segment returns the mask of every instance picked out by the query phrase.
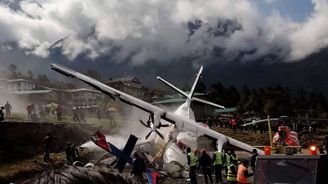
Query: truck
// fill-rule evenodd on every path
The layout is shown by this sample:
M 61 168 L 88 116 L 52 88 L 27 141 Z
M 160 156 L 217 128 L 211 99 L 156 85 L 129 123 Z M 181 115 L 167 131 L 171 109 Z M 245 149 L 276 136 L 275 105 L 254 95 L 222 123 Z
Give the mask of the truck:
M 254 172 L 254 176 L 253 183 L 256 184 L 328 184 L 328 155 L 326 154 L 309 155 L 303 154 L 292 155 L 280 154 L 274 154 L 272 155 L 259 155 L 256 160 L 256 166 Z

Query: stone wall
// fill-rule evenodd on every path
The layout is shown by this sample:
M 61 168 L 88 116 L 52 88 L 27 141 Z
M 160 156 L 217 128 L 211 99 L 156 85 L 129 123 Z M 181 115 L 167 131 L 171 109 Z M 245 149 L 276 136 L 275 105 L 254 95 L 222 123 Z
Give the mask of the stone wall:
M 62 123 L 37 123 L 15 122 L 0 122 L 0 163 L 9 162 L 32 157 L 38 154 L 43 154 L 43 140 L 47 133 L 51 133 L 53 136 L 60 137 L 54 141 L 53 152 L 59 152 L 64 151 L 65 146 L 67 141 L 78 144 L 79 145 L 89 140 L 91 135 L 94 130 L 93 128 L 86 124 Z

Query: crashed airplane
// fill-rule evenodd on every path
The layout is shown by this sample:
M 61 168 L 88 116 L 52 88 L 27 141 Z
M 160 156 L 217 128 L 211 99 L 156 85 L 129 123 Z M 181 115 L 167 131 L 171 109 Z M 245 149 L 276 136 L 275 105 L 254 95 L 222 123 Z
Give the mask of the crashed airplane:
M 158 136 L 151 136 L 154 138 L 146 141 L 154 143 L 164 145 L 162 152 L 163 168 L 170 175 L 174 176 L 186 166 L 187 160 L 186 154 L 183 152 L 186 146 L 196 150 L 197 146 L 197 138 L 201 136 L 207 136 L 217 140 L 216 144 L 219 151 L 222 150 L 224 144 L 229 144 L 251 153 L 255 148 L 245 143 L 205 127 L 195 121 L 195 116 L 190 106 L 192 101 L 198 101 L 215 106 L 219 106 L 193 96 L 195 88 L 202 72 L 203 66 L 199 71 L 195 81 L 189 94 L 187 94 L 158 76 L 158 79 L 165 83 L 187 98 L 186 102 L 179 107 L 175 112 L 170 112 L 149 103 L 106 85 L 90 77 L 68 68 L 57 64 L 50 64 L 50 68 L 68 77 L 79 79 L 107 95 L 113 99 L 138 108 L 150 114 L 150 117 L 147 124 L 141 121 L 144 126 L 151 129 L 146 138 L 149 138 L 151 133 L 156 133 Z M 263 151 L 258 149 L 259 155 L 263 154 Z M 170 127 L 165 126 L 170 123 Z M 160 121 L 167 122 L 162 124 L 163 123 Z

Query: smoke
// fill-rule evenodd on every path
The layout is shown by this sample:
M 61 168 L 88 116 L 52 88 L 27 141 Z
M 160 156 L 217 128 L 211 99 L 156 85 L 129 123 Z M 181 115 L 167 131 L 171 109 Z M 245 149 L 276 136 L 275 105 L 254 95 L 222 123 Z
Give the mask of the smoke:
M 121 116 L 124 117 L 124 121 L 122 125 L 119 125 L 119 129 L 114 133 L 105 135 L 106 136 L 106 140 L 110 142 L 116 146 L 120 149 L 123 149 L 130 134 L 132 134 L 138 138 L 138 142 L 142 143 L 146 141 L 145 136 L 149 133 L 150 129 L 146 128 L 138 121 L 141 120 L 146 123 L 149 117 L 149 114 L 135 107 L 132 107 L 128 105 L 121 103 L 119 104 L 123 106 L 123 109 L 130 109 L 128 114 Z M 80 147 L 87 148 L 90 150 L 97 151 L 103 151 L 103 150 L 90 141 L 88 141 L 80 146 Z M 162 128 L 158 131 L 165 135 L 169 132 L 170 128 Z M 173 112 L 177 109 L 172 106 L 173 107 L 167 107 L 161 106 L 161 108 L 163 108 L 168 111 Z M 151 141 L 156 139 L 156 137 L 157 137 L 155 133 L 151 133 L 153 134 L 146 140 Z M 165 122 L 162 120 L 160 121 L 164 124 L 170 124 L 169 122 Z
M 150 130 L 144 127 L 139 121 L 139 120 L 143 120 L 145 123 L 148 119 L 148 114 L 141 110 L 134 107 L 131 108 L 130 106 L 123 104 L 120 105 L 124 105 L 123 109 L 131 109 L 131 111 L 126 115 L 121 116 L 124 117 L 124 121 L 122 125 L 119 125 L 119 129 L 114 133 L 109 135 L 106 135 L 106 140 L 110 142 L 116 146 L 121 149 L 123 149 L 130 134 L 132 134 L 137 137 L 139 142 L 142 141 Z M 100 148 L 90 141 L 89 141 L 84 144 L 80 146 L 83 147 L 87 148 L 91 150 L 101 150 L 101 148 Z M 151 139 L 152 137 L 148 138 Z
M 26 114 L 27 117 L 27 114 L 26 107 L 29 103 L 29 102 L 26 98 L 11 94 L 7 93 L 0 93 L 3 95 L 0 95 L 0 106 L 4 106 L 6 102 L 10 102 L 9 103 L 12 107 L 11 113 L 13 113 Z
M 31 54 L 46 58 L 50 55 L 51 49 L 58 47 L 68 59 L 73 60 L 81 54 L 85 55 L 92 59 L 111 53 L 117 62 L 131 60 L 133 65 L 140 65 L 150 60 L 170 61 L 181 57 L 190 56 L 197 58 L 212 57 L 216 50 L 220 49 L 226 59 L 238 57 L 241 53 L 245 53 L 242 59 L 251 60 L 269 54 L 276 54 L 282 58 L 291 61 L 301 59 L 328 46 L 328 2 L 324 0 L 312 0 L 314 8 L 310 16 L 303 22 L 296 22 L 275 12 L 266 16 L 259 11 L 256 2 L 249 0 L 210 0 L 206 1 L 198 0 L 126 0 L 114 1 L 86 0 L 82 1 L 76 0 L 59 1 L 55 0 L 23 0 L 19 1 L 5 1 L 0 4 L 0 42 L 1 48 L 9 48 L 7 43 L 16 43 L 20 49 L 24 50 L 26 54 Z

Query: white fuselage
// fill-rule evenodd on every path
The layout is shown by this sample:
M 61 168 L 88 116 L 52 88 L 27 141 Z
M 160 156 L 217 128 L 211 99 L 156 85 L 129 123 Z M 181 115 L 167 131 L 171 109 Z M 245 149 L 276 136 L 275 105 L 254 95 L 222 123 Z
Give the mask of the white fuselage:
M 187 158 L 186 154 L 182 148 L 178 146 L 177 141 L 193 149 L 197 149 L 197 137 L 191 132 L 186 132 L 175 129 L 173 124 L 171 127 L 161 131 L 165 138 L 165 142 L 166 146 L 163 153 L 163 169 L 169 173 L 169 174 L 174 176 L 178 176 L 178 172 L 184 169 L 183 167 L 187 165 Z M 190 102 L 186 101 L 186 102 L 178 107 L 174 113 L 183 117 L 190 119 L 195 120 L 195 117 L 194 113 L 190 107 Z M 159 135 L 157 137 L 155 142 L 160 141 Z

